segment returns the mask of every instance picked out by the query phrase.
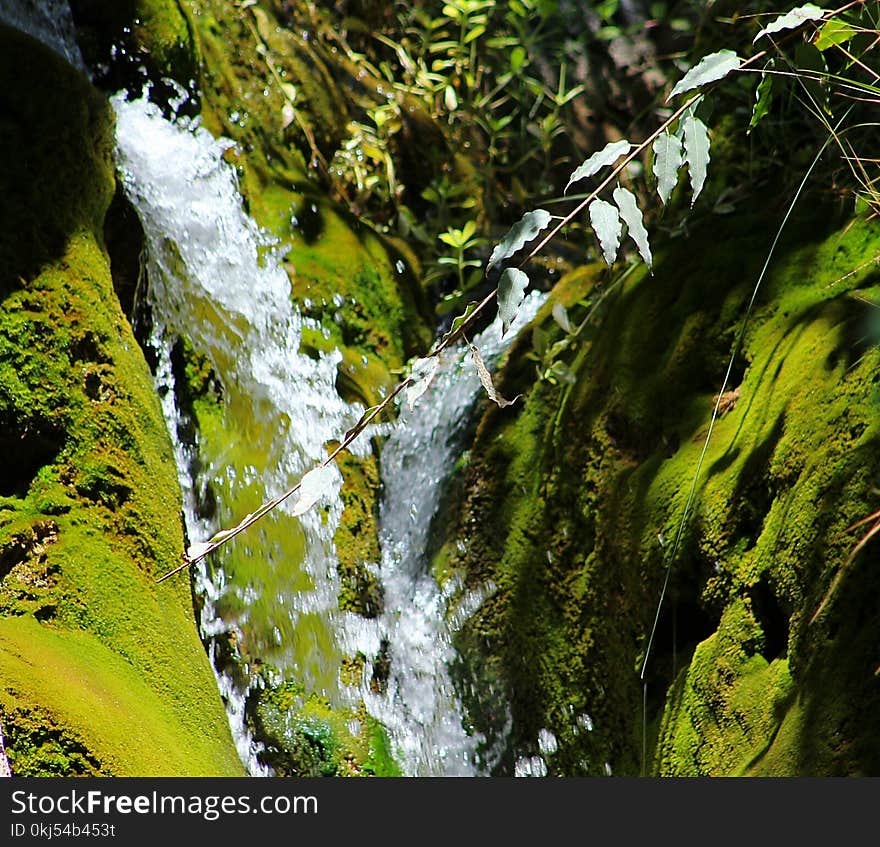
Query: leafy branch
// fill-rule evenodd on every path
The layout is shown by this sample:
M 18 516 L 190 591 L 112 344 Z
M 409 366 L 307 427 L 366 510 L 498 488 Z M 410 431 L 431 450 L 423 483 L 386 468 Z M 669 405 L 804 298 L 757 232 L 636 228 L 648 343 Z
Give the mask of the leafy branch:
M 612 193 L 613 203 L 599 197 L 636 158 L 651 150 L 654 157 L 653 169 L 661 202 L 667 204 L 685 163 L 689 169 L 693 204 L 704 185 L 709 157 L 709 132 L 695 112 L 706 88 L 713 87 L 733 72 L 745 72 L 769 54 L 764 49 L 744 61 L 732 50 L 722 50 L 703 58 L 672 88 L 667 101 L 700 89 L 682 102 L 649 136 L 636 146 L 625 140 L 611 142 L 588 159 L 571 174 L 565 189 L 610 167 L 610 172 L 564 216 L 556 218 L 543 209 L 526 212 L 494 249 L 484 271 L 486 277 L 501 267 L 497 286 L 479 302 L 471 303 L 425 357 L 411 362 L 409 373 L 381 403 L 366 410 L 334 450 L 295 485 L 259 507 L 232 528 L 220 530 L 207 541 L 191 544 L 179 566 L 159 578 L 159 583 L 198 562 L 241 533 L 298 492 L 292 515 L 302 515 L 332 490 L 333 476 L 329 468 L 337 456 L 354 442 L 374 420 L 403 393 L 411 408 L 428 388 L 438 368 L 440 354 L 468 334 L 490 303 L 496 301 L 504 333 L 508 330 L 524 298 L 530 280 L 522 268 L 586 209 L 608 266 L 616 260 L 624 225 L 647 266 L 653 265 L 648 236 L 634 195 L 618 183 Z M 827 24 L 845 11 L 865 4 L 866 0 L 855 0 L 829 13 L 809 4 L 781 16 L 759 32 L 754 41 L 783 30 L 794 30 L 808 21 Z M 447 233 L 448 243 L 458 251 L 455 264 L 460 277 L 469 263 L 463 257 L 476 232 L 474 225 L 467 226 Z M 513 403 L 499 395 L 475 345 L 467 341 L 480 380 L 490 399 L 502 408 Z M 504 264 L 537 238 L 539 242 L 514 266 Z M 755 110 L 761 102 L 759 89 Z M 750 130 L 756 122 L 754 110 Z

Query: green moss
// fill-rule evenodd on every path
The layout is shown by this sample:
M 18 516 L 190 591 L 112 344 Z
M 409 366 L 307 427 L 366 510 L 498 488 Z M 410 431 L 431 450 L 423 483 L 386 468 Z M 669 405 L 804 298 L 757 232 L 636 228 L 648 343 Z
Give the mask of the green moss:
M 371 456 L 361 460 L 345 453 L 336 460 L 345 479 L 340 495 L 344 506 L 340 523 L 334 538 L 338 559 L 338 568 L 342 583 L 339 601 L 340 609 L 372 618 L 381 613 L 383 605 L 381 588 L 376 577 L 368 568 L 378 566 L 381 556 L 378 540 L 378 503 L 379 477 L 377 461 Z
M 381 725 L 367 714 L 363 708 L 352 713 L 332 707 L 325 699 L 313 695 L 306 698 L 302 685 L 286 682 L 264 689 L 252 703 L 256 725 L 265 746 L 259 757 L 280 776 L 316 777 L 321 776 L 398 776 L 399 771 L 390 754 L 387 736 Z
M 124 89 L 139 92 L 147 75 L 156 88 L 167 94 L 163 81 L 173 79 L 186 87 L 197 73 L 197 55 L 188 22 L 176 0 L 80 0 L 75 5 L 75 19 L 79 44 L 87 65 L 96 69 L 94 82 L 110 92 Z
M 0 709 L 14 771 L 29 774 L 86 773 L 119 774 L 242 774 L 212 673 L 194 623 L 190 591 L 183 582 L 156 584 L 156 577 L 177 565 L 182 554 L 180 499 L 171 449 L 148 369 L 115 294 L 103 238 L 104 217 L 114 193 L 111 109 L 87 81 L 40 45 L 6 28 L 0 28 L 0 79 L 17 81 L 6 87 L 0 127 L 0 152 L 13 166 L 7 171 L 0 235 L 0 442 L 4 455 L 14 456 L 4 476 L 0 523 Z M 27 85 L 21 82 L 20 67 L 29 67 Z
M 602 773 L 607 761 L 616 773 L 877 773 L 876 732 L 877 693 L 871 640 L 877 633 L 876 573 L 863 566 L 847 576 L 849 587 L 814 625 L 808 622 L 858 537 L 846 528 L 874 508 L 870 494 L 880 468 L 880 447 L 873 396 L 880 357 L 865 332 L 878 284 L 874 261 L 880 250 L 877 229 L 865 221 L 842 221 L 837 231 L 819 216 L 793 221 L 765 281 L 703 462 L 690 515 L 681 537 L 645 675 L 648 697 L 648 761 L 642 766 L 642 665 L 671 549 L 701 456 L 711 414 L 759 267 L 754 222 L 730 220 L 704 241 L 699 232 L 658 256 L 652 277 L 639 272 L 610 291 L 576 349 L 562 356 L 578 377 L 574 386 L 535 383 L 520 411 L 487 409 L 471 449 L 464 503 L 446 538 L 467 537 L 465 553 L 448 542 L 437 558 L 462 571 L 469 586 L 491 580 L 499 589 L 457 636 L 464 662 L 459 676 L 475 690 L 504 690 L 514 721 L 503 772 L 516 756 L 537 753 L 537 732 L 546 726 L 558 737 L 560 750 L 548 761 L 551 774 Z M 522 338 L 502 374 L 502 393 L 510 396 L 526 389 L 534 373 L 527 357 L 531 340 Z M 554 292 L 577 322 L 590 306 L 592 278 L 580 276 L 580 290 L 570 276 Z M 548 318 L 549 303 L 537 319 L 554 342 L 562 333 Z M 592 732 L 580 731 L 577 715 L 591 716 Z

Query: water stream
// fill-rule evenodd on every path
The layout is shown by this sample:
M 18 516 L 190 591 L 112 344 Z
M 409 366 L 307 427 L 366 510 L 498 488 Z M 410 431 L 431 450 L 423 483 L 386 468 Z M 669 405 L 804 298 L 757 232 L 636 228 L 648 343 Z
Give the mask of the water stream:
M 315 692 L 340 709 L 361 702 L 385 726 L 402 771 L 408 775 L 476 775 L 491 767 L 491 753 L 478 756 L 481 739 L 466 729 L 466 717 L 448 671 L 454 630 L 495 589 L 490 583 L 468 593 L 453 579 L 441 588 L 428 571 L 425 553 L 431 519 L 437 510 L 443 484 L 459 454 L 461 434 L 481 389 L 471 361 L 461 349 L 446 352 L 434 383 L 412 411 L 402 406 L 398 424 L 373 431 L 388 436 L 382 454 L 384 497 L 381 507 L 381 561 L 373 564 L 386 600 L 380 617 L 370 620 L 338 610 L 339 582 L 333 538 L 342 513 L 341 476 L 336 470 L 332 494 L 303 516 L 294 518 L 287 503 L 196 567 L 194 577 L 201 608 L 201 624 L 241 758 L 252 775 L 271 775 L 249 730 L 245 707 L 252 689 L 279 679 L 297 679 L 305 697 Z M 222 158 L 231 142 L 213 137 L 194 120 L 170 120 L 145 99 L 129 101 L 120 93 L 111 99 L 117 116 L 117 167 L 126 193 L 144 228 L 157 388 L 175 448 L 189 541 L 204 540 L 290 487 L 326 456 L 325 445 L 353 426 L 363 409 L 343 403 L 335 389 L 339 351 L 312 357 L 299 351 L 305 321 L 291 299 L 291 284 L 268 236 L 244 213 L 234 171 Z M 80 69 L 66 4 L 15 1 L 0 18 L 41 37 Z M 188 408 L 179 384 L 187 361 L 207 361 L 220 386 L 218 401 L 200 397 Z M 475 340 L 490 368 L 520 326 L 533 316 L 542 299 L 535 294 L 525 301 L 514 330 L 502 339 L 497 321 Z M 360 684 L 344 684 L 339 676 L 343 656 L 366 655 L 367 667 Z M 391 666 L 385 688 L 377 691 L 369 686 L 373 661 L 383 651 Z M 234 672 L 220 653 L 231 650 L 239 660 Z M 352 449 L 369 450 L 369 437 L 362 437 Z M 183 337 L 192 349 L 183 354 Z

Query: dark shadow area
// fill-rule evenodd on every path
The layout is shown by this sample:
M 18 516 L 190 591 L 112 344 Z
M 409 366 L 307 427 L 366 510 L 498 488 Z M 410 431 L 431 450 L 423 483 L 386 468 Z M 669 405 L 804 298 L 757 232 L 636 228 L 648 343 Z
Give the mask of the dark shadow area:
M 764 636 L 761 654 L 768 662 L 786 656 L 788 647 L 789 623 L 791 611 L 786 609 L 784 604 L 772 587 L 766 571 L 757 583 L 749 588 L 747 593 L 751 600 L 751 608 L 756 620 L 761 627 Z

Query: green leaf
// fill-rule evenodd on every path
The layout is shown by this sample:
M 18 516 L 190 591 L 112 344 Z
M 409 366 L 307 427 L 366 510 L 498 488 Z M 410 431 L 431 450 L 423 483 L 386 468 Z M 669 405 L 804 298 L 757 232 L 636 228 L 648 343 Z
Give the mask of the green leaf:
M 821 51 L 825 51 L 831 47 L 845 43 L 855 36 L 856 32 L 855 28 L 850 24 L 838 18 L 830 20 L 823 25 L 817 37 L 813 42 L 817 49 Z
M 549 336 L 547 332 L 536 325 L 533 329 L 532 334 L 532 344 L 535 352 L 539 358 L 543 358 L 549 346 Z
M 561 382 L 571 385 L 575 384 L 577 380 L 576 376 L 566 364 L 560 360 L 555 360 L 545 374 L 545 378 L 552 383 Z
M 506 333 L 515 318 L 520 305 L 523 300 L 529 281 L 527 274 L 517 268 L 507 268 L 500 278 L 497 291 L 498 313 L 502 322 L 502 335 Z
M 553 217 L 546 210 L 538 209 L 531 212 L 527 212 L 508 232 L 493 250 L 487 266 L 487 272 L 495 266 L 513 255 L 527 243 L 537 237 L 550 223 Z
M 610 142 L 601 150 L 595 153 L 587 159 L 572 173 L 564 191 L 565 194 L 573 183 L 593 175 L 603 168 L 616 162 L 620 156 L 625 155 L 631 150 L 632 146 L 627 140 Z
M 604 258 L 608 265 L 612 265 L 617 257 L 622 231 L 622 224 L 616 207 L 610 203 L 600 199 L 596 199 L 589 205 L 589 213 L 591 224 L 599 239 Z
M 662 202 L 666 204 L 678 180 L 678 172 L 683 162 L 681 141 L 675 136 L 666 131 L 657 138 L 652 147 L 654 155 L 653 172 L 658 181 L 658 192 Z
M 439 359 L 435 356 L 416 359 L 410 369 L 409 383 L 404 389 L 404 394 L 411 410 L 420 396 L 426 391 L 434 377 L 439 366 Z
M 435 349 L 446 342 L 448 338 L 456 333 L 459 329 L 470 317 L 478 305 L 477 301 L 472 301 L 467 304 L 464 312 L 460 315 L 454 318 L 449 330 L 445 333 L 435 345 Z
M 652 255 L 649 244 L 647 232 L 643 224 L 643 218 L 635 197 L 630 191 L 619 186 L 613 191 L 613 198 L 618 208 L 620 216 L 627 227 L 629 235 L 635 243 L 640 255 L 650 269 L 652 265 Z
M 304 476 L 300 484 L 298 499 L 291 512 L 295 516 L 302 515 L 314 505 L 323 497 L 332 495 L 334 482 L 336 474 L 332 465 L 319 465 Z
M 682 120 L 684 132 L 684 143 L 685 159 L 688 165 L 692 191 L 691 207 L 693 205 L 702 189 L 705 182 L 709 160 L 710 141 L 706 125 L 689 110 Z
M 740 67 L 742 61 L 735 52 L 728 49 L 724 49 L 705 57 L 684 76 L 674 87 L 666 102 L 677 96 L 699 87 L 719 80 Z
M 747 130 L 747 134 L 751 132 L 761 119 L 762 119 L 768 114 L 772 100 L 774 81 L 774 74 L 764 73 L 760 82 L 756 90 L 756 97 L 749 126 Z M 775 63 L 772 59 L 768 64 L 767 67 L 772 69 Z
M 753 40 L 753 44 L 765 35 L 788 29 L 793 29 L 808 21 L 821 19 L 826 11 L 813 4 L 809 3 L 792 10 L 776 18 L 772 23 L 760 30 Z
M 566 307 L 562 303 L 558 302 L 552 306 L 551 314 L 554 320 L 566 334 L 571 335 L 574 331 L 570 321 Z

